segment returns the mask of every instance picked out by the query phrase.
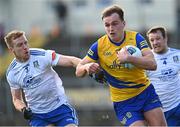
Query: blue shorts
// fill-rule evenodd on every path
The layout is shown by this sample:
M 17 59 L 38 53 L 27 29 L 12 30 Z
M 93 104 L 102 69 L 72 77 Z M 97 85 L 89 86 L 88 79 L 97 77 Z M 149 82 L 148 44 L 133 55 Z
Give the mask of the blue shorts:
M 78 125 L 78 122 L 75 110 L 74 109 L 74 108 L 67 104 L 64 104 L 62 105 L 56 109 L 48 113 L 39 114 L 35 113 L 33 113 L 33 116 L 31 120 L 29 120 L 29 125 L 32 126 L 46 126 L 50 124 L 52 124 L 56 126 L 65 126 L 69 124 L 74 124 Z
M 144 112 L 154 109 L 158 107 L 162 107 L 162 105 L 157 94 L 156 93 L 154 88 L 152 84 L 146 88 L 143 92 L 136 96 L 127 100 L 119 102 L 114 102 L 114 109 L 117 116 L 122 125 L 128 126 L 130 125 L 136 121 L 140 120 L 144 120 L 145 119 L 143 113 L 144 115 Z
M 178 106 L 166 112 L 165 111 L 165 116 L 168 126 L 180 126 L 180 103 Z

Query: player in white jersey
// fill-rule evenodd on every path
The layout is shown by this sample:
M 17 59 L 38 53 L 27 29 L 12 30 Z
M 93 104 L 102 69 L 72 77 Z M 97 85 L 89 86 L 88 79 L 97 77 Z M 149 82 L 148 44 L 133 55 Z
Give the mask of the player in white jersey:
M 155 71 L 148 71 L 147 73 L 159 96 L 162 103 L 166 119 L 169 126 L 180 126 L 180 76 L 179 74 L 180 70 L 180 50 L 168 47 L 167 40 L 167 33 L 165 28 L 161 26 L 155 26 L 157 27 L 153 27 L 147 32 L 147 36 L 151 45 L 153 53 L 157 63 L 157 70 Z
M 74 108 L 69 104 L 63 87 L 61 78 L 58 75 L 53 69 L 52 67 L 57 65 L 62 66 L 71 67 L 76 67 L 78 63 L 79 63 L 81 59 L 71 56 L 67 56 L 59 54 L 52 50 L 36 49 L 29 48 L 28 41 L 23 31 L 14 30 L 7 34 L 5 41 L 8 47 L 15 57 L 8 69 L 6 74 L 8 83 L 9 83 L 11 91 L 14 106 L 18 110 L 24 113 L 25 119 L 28 119 L 30 126 L 46 126 L 50 125 L 59 126 L 74 126 L 74 127 L 78 125 L 76 114 Z M 22 94 L 22 90 L 23 90 L 27 104 L 23 100 Z

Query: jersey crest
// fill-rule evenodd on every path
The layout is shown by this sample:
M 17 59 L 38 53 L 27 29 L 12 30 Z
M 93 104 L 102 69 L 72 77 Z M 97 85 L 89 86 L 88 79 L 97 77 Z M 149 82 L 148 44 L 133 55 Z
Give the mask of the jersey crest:
M 38 60 L 34 61 L 33 64 L 34 68 L 38 68 L 39 67 L 39 63 Z
M 173 56 L 173 60 L 175 63 L 179 63 L 179 57 L 177 56 Z

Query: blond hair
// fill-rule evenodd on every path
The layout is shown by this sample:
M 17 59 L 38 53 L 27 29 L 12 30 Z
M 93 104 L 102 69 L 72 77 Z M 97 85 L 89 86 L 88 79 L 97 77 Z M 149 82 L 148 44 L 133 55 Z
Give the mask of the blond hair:
M 4 39 L 8 48 L 13 47 L 12 41 L 26 34 L 25 33 L 24 31 L 14 30 L 10 32 L 4 37 Z

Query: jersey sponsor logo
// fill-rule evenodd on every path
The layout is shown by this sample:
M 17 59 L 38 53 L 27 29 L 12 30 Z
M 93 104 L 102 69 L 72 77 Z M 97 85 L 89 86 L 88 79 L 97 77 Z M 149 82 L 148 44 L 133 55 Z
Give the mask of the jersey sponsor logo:
M 33 78 L 31 75 L 29 75 L 25 76 L 25 78 L 23 79 L 23 83 L 26 84 L 28 84 L 32 82 Z M 26 86 L 26 85 L 25 84 L 25 86 Z
M 116 60 L 115 59 L 111 65 L 109 65 L 110 70 L 111 69 L 119 69 L 124 68 L 124 64 L 120 64 L 117 59 Z
M 161 74 L 162 72 L 162 75 L 169 75 L 173 73 L 173 70 L 171 69 L 166 69 L 162 70 Z
M 39 82 L 40 84 L 41 78 L 36 78 L 31 75 L 28 75 L 24 77 L 23 82 L 24 86 L 23 84 L 23 88 L 36 88 L 34 87 L 38 86 Z
M 162 81 L 171 81 L 176 78 L 177 74 L 175 70 L 171 68 L 165 68 L 167 69 L 162 69 L 161 72 L 161 76 L 157 77 Z

